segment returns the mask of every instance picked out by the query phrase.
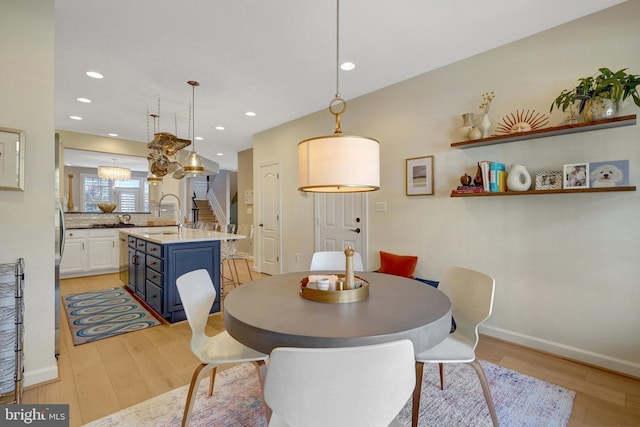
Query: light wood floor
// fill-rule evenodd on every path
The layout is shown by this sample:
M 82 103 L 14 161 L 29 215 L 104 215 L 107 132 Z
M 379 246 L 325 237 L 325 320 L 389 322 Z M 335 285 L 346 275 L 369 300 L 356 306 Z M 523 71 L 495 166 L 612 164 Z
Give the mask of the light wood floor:
M 24 403 L 70 403 L 70 426 L 78 426 L 187 384 L 198 362 L 189 349 L 190 330 L 186 322 L 173 325 L 163 325 L 78 346 L 73 345 L 67 320 L 64 311 L 61 317 L 61 353 L 59 359 L 59 381 L 26 390 L 23 397 Z M 569 426 L 640 426 L 640 381 L 552 356 L 483 335 L 476 352 L 477 357 L 573 390 L 577 393 Z M 61 280 L 61 295 L 101 289 L 121 285 L 117 274 Z M 224 330 L 222 314 L 210 315 L 207 331 L 210 335 Z M 240 272 L 242 281 L 249 281 L 246 269 Z

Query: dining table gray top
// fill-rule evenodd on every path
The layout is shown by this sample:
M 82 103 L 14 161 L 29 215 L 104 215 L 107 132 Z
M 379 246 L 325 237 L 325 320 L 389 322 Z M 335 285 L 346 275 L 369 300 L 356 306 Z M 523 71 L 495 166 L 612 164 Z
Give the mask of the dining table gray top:
M 300 285 L 302 280 L 310 275 L 335 273 L 336 272 L 297 272 L 271 276 L 238 286 L 227 295 L 224 301 L 224 315 L 225 327 L 229 334 L 242 343 L 254 349 L 267 354 L 277 347 L 345 347 L 374 344 L 402 339 L 412 340 L 416 354 L 428 349 L 443 341 L 451 329 L 451 302 L 444 293 L 433 287 L 413 279 L 373 272 L 359 272 L 355 274 L 369 283 L 369 296 L 363 300 L 347 303 L 327 303 L 308 300 L 300 296 Z

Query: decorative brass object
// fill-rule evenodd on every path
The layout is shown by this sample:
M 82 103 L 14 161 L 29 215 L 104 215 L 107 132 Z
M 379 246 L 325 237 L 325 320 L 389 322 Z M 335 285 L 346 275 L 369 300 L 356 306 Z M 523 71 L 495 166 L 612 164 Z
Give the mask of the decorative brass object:
M 68 174 L 69 185 L 68 186 L 68 194 L 67 211 L 69 212 L 73 211 L 73 205 L 72 188 L 73 174 Z
M 337 290 L 335 291 L 331 290 L 325 291 L 308 286 L 308 278 L 306 277 L 301 281 L 300 290 L 300 296 L 305 299 L 317 302 L 328 303 L 348 303 L 360 301 L 367 298 L 369 295 L 369 283 L 365 280 L 355 275 L 355 282 L 360 282 L 360 286 L 356 288 L 352 289 Z M 344 279 L 344 275 L 341 274 L 337 277 Z

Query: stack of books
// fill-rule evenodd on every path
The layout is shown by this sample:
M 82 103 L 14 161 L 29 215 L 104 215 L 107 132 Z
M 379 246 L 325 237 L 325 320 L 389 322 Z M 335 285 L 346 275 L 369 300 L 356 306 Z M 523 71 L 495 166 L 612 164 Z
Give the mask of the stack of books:
M 507 187 L 506 182 L 507 176 L 504 163 L 487 161 L 480 161 L 479 165 L 482 175 L 482 185 L 458 186 L 457 189 L 452 190 L 452 194 L 463 194 L 487 192 L 503 192 L 507 191 Z

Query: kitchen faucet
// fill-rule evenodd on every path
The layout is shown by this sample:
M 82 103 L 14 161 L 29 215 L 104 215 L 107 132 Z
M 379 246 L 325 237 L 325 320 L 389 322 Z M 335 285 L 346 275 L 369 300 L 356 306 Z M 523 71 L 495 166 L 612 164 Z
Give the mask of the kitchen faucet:
M 172 193 L 168 193 L 163 195 L 160 199 L 158 203 L 158 217 L 161 217 L 161 204 L 163 199 L 168 196 L 172 196 L 177 200 L 178 204 L 178 229 L 180 230 L 182 229 L 184 225 L 182 222 L 181 202 L 178 196 Z

